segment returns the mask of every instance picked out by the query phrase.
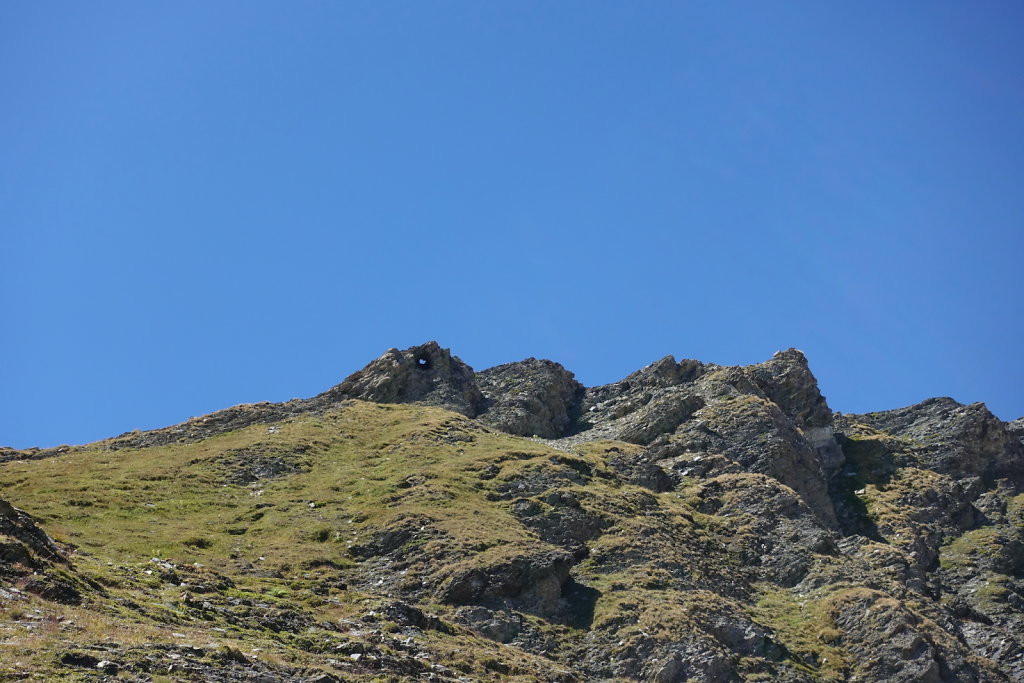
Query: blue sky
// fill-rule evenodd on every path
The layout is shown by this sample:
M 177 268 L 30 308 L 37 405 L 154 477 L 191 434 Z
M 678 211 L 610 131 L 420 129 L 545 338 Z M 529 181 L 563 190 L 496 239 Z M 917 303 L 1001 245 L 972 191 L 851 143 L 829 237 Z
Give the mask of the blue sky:
M 805 350 L 832 408 L 847 412 L 889 409 L 937 395 L 984 402 L 1004 420 L 1024 415 L 1022 337 L 1024 290 L 1024 6 L 1016 2 L 813 3 L 809 2 L 247 2 L 6 2 L 0 9 L 0 234 L 3 243 L 0 444 L 22 447 L 86 442 L 137 428 L 154 428 L 238 403 L 314 395 L 392 347 L 436 339 L 477 369 L 534 355 L 560 361 L 588 385 L 610 382 L 666 354 L 728 364 L 757 362 L 790 345 Z

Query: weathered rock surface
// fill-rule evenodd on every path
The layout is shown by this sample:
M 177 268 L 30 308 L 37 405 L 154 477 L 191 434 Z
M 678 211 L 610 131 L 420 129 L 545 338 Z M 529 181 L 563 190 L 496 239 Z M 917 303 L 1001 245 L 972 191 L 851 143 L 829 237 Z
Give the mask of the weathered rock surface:
M 476 373 L 476 381 L 487 400 L 486 411 L 480 416 L 482 421 L 510 434 L 548 438 L 565 437 L 572 430 L 578 417 L 585 388 L 575 380 L 574 375 L 559 364 L 549 361 L 530 358 L 519 362 L 501 365 Z
M 384 403 L 419 403 L 444 407 L 470 417 L 476 417 L 484 409 L 485 399 L 474 379 L 473 369 L 433 341 L 401 351 L 393 348 L 361 370 L 346 378 L 342 383 L 313 400 L 317 402 L 356 399 Z
M 25 512 L 14 507 L 6 500 L 0 499 L 0 591 L 25 591 L 53 601 L 76 604 L 81 601 L 81 595 L 71 576 L 60 569 L 70 569 L 70 563 L 51 538 L 38 526 L 33 518 Z
M 1008 425 L 998 419 L 981 403 L 963 405 L 950 398 L 934 398 L 909 407 L 888 411 L 856 416 L 857 420 L 882 432 L 911 441 L 914 445 L 915 454 L 928 469 L 960 478 L 978 476 L 990 481 L 1002 477 L 1019 477 L 1024 469 L 1024 447 Z
M 827 490 L 827 482 L 817 449 L 791 419 L 774 403 L 753 394 L 720 398 L 695 414 L 698 419 L 683 426 L 668 445 L 666 454 L 680 451 L 693 457 L 721 454 L 727 461 L 738 465 L 740 470 L 768 475 L 793 489 L 830 527 L 835 525 L 835 515 Z
M 687 390 L 698 377 L 708 370 L 708 366 L 693 360 L 684 360 L 677 363 L 672 356 L 667 356 L 617 382 L 586 390 L 583 406 L 580 429 L 590 431 L 607 438 L 613 438 L 634 443 L 648 443 L 662 433 L 670 433 L 693 414 L 702 401 Z
M 53 563 L 66 564 L 67 560 L 54 543 L 37 525 L 32 517 L 23 511 L 13 507 L 8 501 L 0 499 L 0 533 L 2 540 L 0 547 L 0 570 L 6 572 L 32 570 L 41 569 Z
M 1007 429 L 1020 440 L 1024 443 L 1024 417 L 1022 417 L 1005 424 Z
M 752 380 L 764 393 L 766 397 L 777 405 L 801 428 L 814 427 L 825 427 L 829 425 L 832 413 L 818 388 L 816 379 L 810 371 L 807 360 L 803 353 L 795 349 L 777 352 L 769 361 L 750 367 L 750 375 Z
M 886 594 L 866 588 L 848 591 L 832 603 L 829 615 L 839 633 L 838 642 L 844 645 L 853 656 L 853 670 L 862 680 L 913 681 L 1007 680 L 994 671 L 987 671 L 983 663 L 974 661 L 971 650 L 952 634 L 924 618 L 899 601 Z
M 622 460 L 622 468 L 633 472 L 634 481 L 645 481 L 656 489 L 665 483 L 650 466 L 659 462 L 663 471 L 676 478 L 683 472 L 712 476 L 729 472 L 751 472 L 769 475 L 795 490 L 829 528 L 838 524 L 828 491 L 830 478 L 842 468 L 843 454 L 833 436 L 832 416 L 802 353 L 793 349 L 778 353 L 768 362 L 746 368 L 707 365 L 694 361 L 677 362 L 668 356 L 615 384 L 588 390 L 583 415 L 591 428 L 572 437 L 576 441 L 587 438 L 589 431 L 600 437 L 617 439 L 648 446 L 629 462 Z
M 765 581 L 787 587 L 796 586 L 807 574 L 819 555 L 837 555 L 838 549 L 834 537 L 796 493 L 773 478 L 755 474 L 721 475 L 709 481 L 697 491 L 699 511 L 743 520 L 742 532 L 734 534 L 729 541 L 729 551 L 735 554 L 746 572 L 752 572 L 751 581 Z
M 520 611 L 547 616 L 559 612 L 563 586 L 568 578 L 574 559 L 570 553 L 559 551 L 551 551 L 538 554 L 517 556 L 493 565 L 460 570 L 453 574 L 439 591 L 438 598 L 443 602 L 456 605 L 477 604 L 492 607 L 510 606 Z

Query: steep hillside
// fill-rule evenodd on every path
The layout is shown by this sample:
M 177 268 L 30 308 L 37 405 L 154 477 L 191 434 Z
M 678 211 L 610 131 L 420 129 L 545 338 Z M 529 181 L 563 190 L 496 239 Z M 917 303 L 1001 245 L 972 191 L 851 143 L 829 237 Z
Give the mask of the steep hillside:
M 393 349 L 321 396 L 284 403 L 240 406 L 160 430 L 130 433 L 93 444 L 40 451 L 0 450 L 0 674 L 8 679 L 273 681 L 410 680 L 629 681 L 1003 681 L 1024 679 L 1024 447 L 1020 422 L 1002 423 L 981 405 L 936 398 L 904 409 L 863 415 L 833 414 L 800 352 L 790 349 L 757 366 L 726 367 L 666 357 L 614 384 L 586 389 L 557 363 L 530 358 L 477 373 L 434 342 L 403 351 Z

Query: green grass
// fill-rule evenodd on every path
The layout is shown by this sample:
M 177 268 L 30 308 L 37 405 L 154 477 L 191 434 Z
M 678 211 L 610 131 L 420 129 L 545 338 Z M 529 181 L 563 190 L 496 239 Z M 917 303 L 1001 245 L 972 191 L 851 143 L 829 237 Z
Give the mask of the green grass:
M 831 615 L 831 608 L 834 601 L 842 598 L 842 593 L 832 594 L 822 591 L 817 591 L 805 596 L 798 595 L 795 590 L 782 590 L 766 585 L 752 612 L 756 619 L 772 629 L 780 641 L 792 654 L 797 663 L 797 668 L 817 680 L 828 681 L 847 680 L 850 668 L 850 655 L 841 645 L 842 634 L 836 627 Z
M 250 562 L 262 556 L 269 564 L 294 566 L 312 552 L 344 560 L 347 540 L 358 540 L 366 529 L 381 527 L 400 515 L 425 515 L 470 545 L 486 537 L 489 542 L 512 543 L 525 540 L 500 508 L 483 504 L 483 492 L 474 471 L 491 462 L 501 462 L 507 438 L 487 433 L 441 410 L 359 404 L 341 412 L 283 423 L 274 435 L 261 424 L 193 444 L 113 451 L 92 449 L 59 458 L 10 463 L 0 470 L 0 495 L 35 514 L 54 537 L 123 561 L 157 557 L 177 561 L 189 559 L 219 563 L 231 552 Z M 232 449 L 301 448 L 312 463 L 309 471 L 243 486 L 227 484 L 217 456 Z M 471 435 L 475 441 L 455 451 L 437 438 L 454 434 Z M 544 451 L 538 447 L 527 459 L 544 456 Z M 407 479 L 415 474 L 417 485 L 410 486 Z
M 299 635 L 271 633 L 254 624 L 229 622 L 217 612 L 201 608 L 204 601 L 217 608 L 239 599 L 303 613 L 329 623 L 363 614 L 380 598 L 362 590 L 313 590 L 327 577 L 357 578 L 360 559 L 350 550 L 414 518 L 429 526 L 432 536 L 408 541 L 398 552 L 493 563 L 520 550 L 545 545 L 511 515 L 509 502 L 490 500 L 499 486 L 531 472 L 576 472 L 602 466 L 596 457 L 571 456 L 534 443 L 489 431 L 461 417 L 439 409 L 356 402 L 322 416 L 304 416 L 275 425 L 274 434 L 260 424 L 194 443 L 139 449 L 108 450 L 109 441 L 93 444 L 59 458 L 10 462 L 0 465 L 0 497 L 33 514 L 53 538 L 76 549 L 70 554 L 77 571 L 100 586 L 81 609 L 32 601 L 52 616 L 53 632 L 28 627 L 0 644 L 0 675 L 22 669 L 50 671 L 54 654 L 69 644 L 114 639 L 127 645 L 178 641 L 172 633 L 196 634 L 194 639 L 260 648 L 269 657 L 322 662 L 292 645 Z M 483 677 L 479 658 L 499 662 L 511 681 L 541 665 L 530 656 L 463 633 L 458 638 L 473 645 L 452 658 Z M 243 485 L 231 483 L 231 459 L 239 453 L 298 454 L 304 470 Z M 232 576 L 235 588 L 194 595 L 191 608 L 182 594 L 189 590 L 160 579 L 152 558 L 173 563 L 190 587 L 216 576 Z M 435 583 L 457 564 L 443 561 L 424 568 L 414 582 Z M 452 650 L 443 639 L 434 638 L 433 647 Z M 498 474 L 487 480 L 480 475 L 496 468 Z
M 321 415 L 306 414 L 273 425 L 258 424 L 189 444 L 113 450 L 110 440 L 75 448 L 62 457 L 0 463 L 0 497 L 34 515 L 49 534 L 69 548 L 76 575 L 94 583 L 80 608 L 32 600 L 0 607 L 0 678 L 34 674 L 72 680 L 83 673 L 55 666 L 55 658 L 68 649 L 114 640 L 127 649 L 201 641 L 212 653 L 238 651 L 271 665 L 323 667 L 351 642 L 389 657 L 410 656 L 395 645 L 408 629 L 377 614 L 396 596 L 440 616 L 445 629 L 419 629 L 416 646 L 473 680 L 535 680 L 552 671 L 572 668 L 575 644 L 592 637 L 608 639 L 614 653 L 639 653 L 653 643 L 668 650 L 683 637 L 706 637 L 711 614 L 742 614 L 767 628 L 790 653 L 782 664 L 821 680 L 840 680 L 852 667 L 830 616 L 835 594 L 798 595 L 795 591 L 748 583 L 736 551 L 756 531 L 749 513 L 717 514 L 706 505 L 705 480 L 693 478 L 676 491 L 656 493 L 621 479 L 609 461 L 638 454 L 640 446 L 614 441 L 583 443 L 569 453 L 494 431 L 454 413 L 423 406 L 350 402 Z M 572 574 L 590 600 L 572 620 L 519 615 L 548 653 L 546 658 L 486 640 L 457 625 L 457 607 L 441 603 L 447 577 L 465 569 L 496 567 L 514 558 L 563 548 L 540 534 L 563 523 L 597 527 Z M 903 523 L 900 495 L 938 483 L 937 474 L 904 468 L 884 483 L 866 483 L 862 499 L 879 521 L 898 531 Z M 740 419 L 767 409 L 762 398 L 738 397 L 720 401 L 721 420 Z M 740 473 L 715 478 L 725 504 L 764 477 Z M 856 461 L 868 472 L 883 455 L 873 436 L 857 440 Z M 993 540 L 979 533 L 953 542 L 948 558 L 971 557 L 968 541 L 982 547 Z M 755 680 L 769 676 L 772 665 L 738 663 Z M 369 671 L 344 669 L 347 679 L 382 679 Z M 266 627 L 268 615 L 298 624 L 277 630 Z M 247 482 L 259 469 L 281 474 Z M 1024 509 L 1022 496 L 1010 513 Z
M 980 557 L 998 553 L 1000 546 L 1000 533 L 995 527 L 983 527 L 965 533 L 940 550 L 940 563 L 943 568 L 949 568 L 967 566 L 974 566 Z

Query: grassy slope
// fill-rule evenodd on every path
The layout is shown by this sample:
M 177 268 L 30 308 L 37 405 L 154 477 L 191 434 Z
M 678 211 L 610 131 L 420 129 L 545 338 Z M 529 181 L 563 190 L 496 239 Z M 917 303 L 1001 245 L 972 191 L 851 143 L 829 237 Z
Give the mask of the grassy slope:
M 8 637 L 0 639 L 0 674 L 49 669 L 64 639 L 83 644 L 113 639 L 124 643 L 212 642 L 229 647 L 262 648 L 257 657 L 322 663 L 291 636 L 262 629 L 256 618 L 233 623 L 189 610 L 187 588 L 158 578 L 161 566 L 153 558 L 175 565 L 184 584 L 203 583 L 203 577 L 229 576 L 236 585 L 216 594 L 314 614 L 317 621 L 335 623 L 366 611 L 373 592 L 340 588 L 354 564 L 348 546 L 366 541 L 370 534 L 408 516 L 431 518 L 452 552 L 462 549 L 498 554 L 540 542 L 510 517 L 507 509 L 487 503 L 476 471 L 511 458 L 517 468 L 553 455 L 545 447 L 484 430 L 459 416 L 438 409 L 354 403 L 322 416 L 305 416 L 274 425 L 257 425 L 192 444 L 110 451 L 104 441 L 63 457 L 0 465 L 0 496 L 32 513 L 53 538 L 76 548 L 71 557 L 78 571 L 106 588 L 83 608 L 19 602 L 3 606 Z M 489 662 L 501 670 L 534 669 L 541 665 L 522 660 L 496 664 L 492 660 L 530 659 L 463 633 L 465 667 L 473 670 L 475 660 Z M 237 469 L 256 453 L 289 460 L 299 471 L 277 478 L 237 485 Z
M 99 587 L 80 608 L 28 600 L 0 604 L 0 675 L 88 675 L 80 668 L 56 664 L 62 654 L 113 640 L 123 646 L 109 657 L 131 670 L 132 659 L 157 645 L 202 647 L 207 663 L 239 655 L 251 662 L 343 672 L 347 677 L 387 678 L 372 661 L 392 658 L 408 668 L 440 662 L 471 678 L 533 679 L 557 675 L 584 634 L 577 626 L 536 619 L 533 626 L 551 640 L 551 661 L 482 639 L 452 624 L 453 609 L 438 602 L 435 591 L 449 575 L 470 566 L 494 566 L 513 557 L 555 548 L 512 513 L 516 498 L 533 497 L 541 519 L 553 509 L 544 499 L 553 490 L 573 497 L 575 509 L 606 531 L 590 543 L 590 555 L 573 573 L 599 596 L 586 626 L 615 632 L 622 650 L 651 637 L 668 643 L 701 620 L 708 605 L 747 613 L 775 630 L 800 664 L 800 652 L 829 655 L 818 677 L 839 677 L 846 656 L 819 633 L 830 629 L 825 619 L 804 625 L 804 606 L 776 589 L 758 603 L 754 586 L 743 606 L 699 588 L 717 580 L 704 575 L 713 564 L 727 582 L 736 565 L 722 539 L 736 534 L 742 521 L 699 514 L 679 492 L 656 493 L 621 482 L 607 468 L 607 457 L 633 445 L 590 442 L 571 455 L 532 441 L 494 432 L 451 412 L 421 406 L 373 404 L 353 401 L 321 416 L 306 415 L 272 425 L 260 424 L 190 444 L 119 450 L 102 441 L 62 457 L 0 464 L 0 497 L 30 512 L 55 539 L 76 549 L 70 554 L 78 572 Z M 447 627 L 411 631 L 382 617 L 367 628 L 366 615 L 386 604 L 385 594 L 417 594 L 419 606 L 441 615 Z M 253 463 L 285 470 L 282 476 L 246 481 Z M 387 559 L 363 550 L 394 542 Z M 411 634 L 416 642 L 403 651 L 395 641 Z M 645 565 L 655 552 L 666 559 L 660 566 Z M 751 669 L 750 680 L 768 675 Z

